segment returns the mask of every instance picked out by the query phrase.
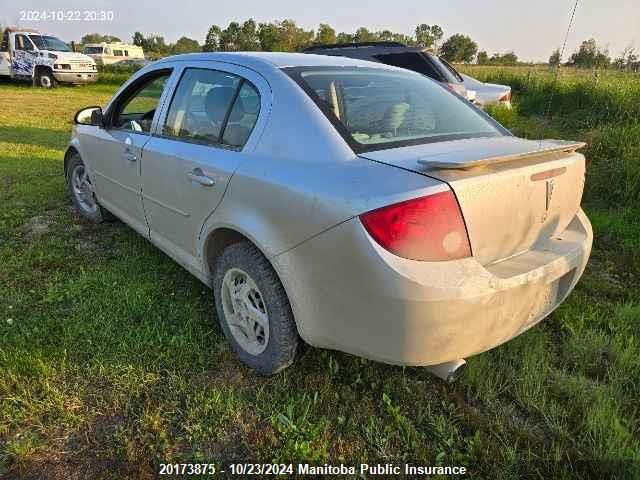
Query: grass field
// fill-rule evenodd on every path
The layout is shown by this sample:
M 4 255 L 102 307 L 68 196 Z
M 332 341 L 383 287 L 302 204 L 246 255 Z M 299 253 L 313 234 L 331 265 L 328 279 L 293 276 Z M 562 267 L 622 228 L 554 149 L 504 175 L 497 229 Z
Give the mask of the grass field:
M 109 84 L 45 91 L 2 83 L 0 89 L 0 477 L 67 479 L 100 478 L 154 478 L 160 462 L 285 461 L 307 460 L 318 463 L 401 462 L 467 466 L 471 478 L 640 478 L 640 209 L 638 202 L 640 79 L 602 79 L 591 88 L 588 80 L 532 78 L 524 71 L 482 70 L 483 78 L 511 82 L 516 92 L 516 109 L 492 112 L 519 135 L 587 139 L 590 162 L 585 208 L 595 227 L 595 245 L 590 265 L 574 293 L 550 318 L 510 343 L 473 358 L 463 380 L 448 386 L 421 369 L 389 366 L 330 351 L 308 349 L 295 366 L 272 378 L 260 378 L 236 361 L 216 323 L 211 292 L 129 228 L 119 222 L 90 225 L 72 211 L 62 172 L 62 159 L 74 112 L 81 106 L 104 103 L 117 86 Z M 545 92 L 553 91 L 555 102 L 547 117 Z

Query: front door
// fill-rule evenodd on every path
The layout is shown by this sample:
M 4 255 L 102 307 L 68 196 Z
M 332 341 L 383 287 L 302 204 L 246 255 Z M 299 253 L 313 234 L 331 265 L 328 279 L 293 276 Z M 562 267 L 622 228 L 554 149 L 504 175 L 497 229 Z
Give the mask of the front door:
M 224 70 L 196 67 L 184 69 L 171 102 L 158 125 L 157 134 L 143 147 L 142 182 L 143 202 L 150 228 L 151 239 L 161 247 L 171 252 L 184 264 L 197 268 L 199 263 L 196 245 L 202 226 L 221 201 L 230 179 L 242 159 L 247 156 L 245 148 L 256 123 L 260 109 L 260 96 L 254 83 L 237 72 L 241 67 L 228 67 Z M 253 72 L 245 71 L 245 75 L 257 77 L 253 82 L 264 81 Z M 235 74 L 227 69 L 234 68 Z
M 140 166 L 143 146 L 148 142 L 154 118 L 159 114 L 161 102 L 167 80 L 171 74 L 171 70 L 160 70 L 145 76 L 133 84 L 115 100 L 105 118 L 106 127 L 98 130 L 92 140 L 91 154 L 93 158 L 91 163 L 95 177 L 96 194 L 102 205 L 140 232 L 149 235 L 141 199 Z
M 11 59 L 12 73 L 13 76 L 25 76 L 32 77 L 36 63 L 39 58 L 35 47 L 27 35 L 21 34 L 16 34 L 13 39 L 13 55 Z

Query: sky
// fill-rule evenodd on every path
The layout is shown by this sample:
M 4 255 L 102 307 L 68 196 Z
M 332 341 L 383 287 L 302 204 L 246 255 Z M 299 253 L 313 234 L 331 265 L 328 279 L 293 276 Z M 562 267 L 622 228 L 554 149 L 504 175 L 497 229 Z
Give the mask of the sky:
M 397 3 L 387 0 L 350 1 L 342 0 L 303 1 L 299 0 L 250 0 L 238 1 L 188 0 L 164 2 L 159 0 L 24 0 L 17 2 L 7 1 L 0 11 L 0 23 L 33 28 L 56 35 L 67 41 L 78 40 L 86 33 L 113 34 L 129 42 L 134 31 L 163 35 L 168 43 L 184 35 L 203 43 L 208 28 L 214 23 L 224 28 L 230 21 L 243 21 L 250 17 L 259 22 L 290 18 L 306 29 L 317 28 L 318 23 L 328 23 L 338 31 L 352 32 L 362 25 L 373 31 L 387 29 L 397 32 L 411 34 L 418 23 L 439 24 L 444 31 L 444 38 L 456 33 L 464 33 L 477 42 L 480 49 L 491 53 L 512 50 L 524 61 L 546 61 L 554 49 L 561 47 L 575 0 L 458 0 L 452 1 L 406 0 Z M 631 43 L 640 51 L 640 0 L 580 0 L 568 40 L 564 60 L 577 48 L 581 41 L 593 37 L 615 57 Z M 81 11 L 81 20 L 20 21 L 29 10 L 38 12 Z M 86 11 L 112 11 L 114 19 L 110 21 L 84 21 Z

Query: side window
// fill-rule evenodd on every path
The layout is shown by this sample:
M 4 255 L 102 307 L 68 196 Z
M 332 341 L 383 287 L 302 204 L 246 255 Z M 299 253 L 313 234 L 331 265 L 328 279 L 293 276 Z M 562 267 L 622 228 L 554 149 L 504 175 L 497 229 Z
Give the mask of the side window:
M 257 120 L 260 108 L 260 97 L 255 87 L 245 80 L 242 85 L 230 113 L 228 121 L 222 137 L 222 143 L 236 147 L 242 147 L 246 142 Z
M 114 56 L 123 56 L 122 50 L 114 50 Z
M 163 135 L 193 142 L 215 145 L 222 144 L 237 148 L 242 147 L 246 141 L 256 121 L 260 102 L 256 89 L 243 79 L 235 75 L 219 71 L 204 69 L 190 68 L 185 70 L 171 103 L 163 129 Z
M 5 52 L 9 50 L 9 31 L 5 29 L 0 46 L 0 50 L 1 52 Z
M 124 50 L 124 56 L 127 56 L 128 58 L 129 54 L 128 50 Z
M 116 128 L 120 128 L 140 132 L 149 133 L 151 128 L 152 121 L 167 80 L 172 72 L 169 71 L 162 71 L 152 75 L 149 79 L 145 80 L 130 92 L 125 92 L 123 100 L 118 102 L 112 118 L 112 125 Z
M 31 43 L 25 35 L 17 35 L 15 38 L 15 46 L 16 50 L 32 51 L 33 47 Z

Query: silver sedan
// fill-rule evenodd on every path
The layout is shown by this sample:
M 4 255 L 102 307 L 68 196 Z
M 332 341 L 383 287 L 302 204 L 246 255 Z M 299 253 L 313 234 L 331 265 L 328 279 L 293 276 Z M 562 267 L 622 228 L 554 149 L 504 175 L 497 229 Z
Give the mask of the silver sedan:
M 92 106 L 78 112 L 64 163 L 71 199 L 82 215 L 97 223 L 117 216 L 213 289 L 217 319 L 240 360 L 263 374 L 275 373 L 292 363 L 302 341 L 320 348 L 336 349 L 388 363 L 428 366 L 441 377 L 451 379 L 466 357 L 491 349 L 528 329 L 548 315 L 569 295 L 585 268 L 593 240 L 590 224 L 580 207 L 585 171 L 585 157 L 576 151 L 583 144 L 551 140 L 535 141 L 516 138 L 483 112 L 423 75 L 389 66 L 345 58 L 304 54 L 252 53 L 211 53 L 170 57 L 146 66 L 126 82 L 104 109 Z
M 483 106 L 491 104 L 496 104 L 507 108 L 511 108 L 511 99 L 512 95 L 510 86 L 482 82 L 465 74 L 461 74 L 464 84 L 468 91 L 471 91 L 475 92 L 475 101 L 478 105 Z

